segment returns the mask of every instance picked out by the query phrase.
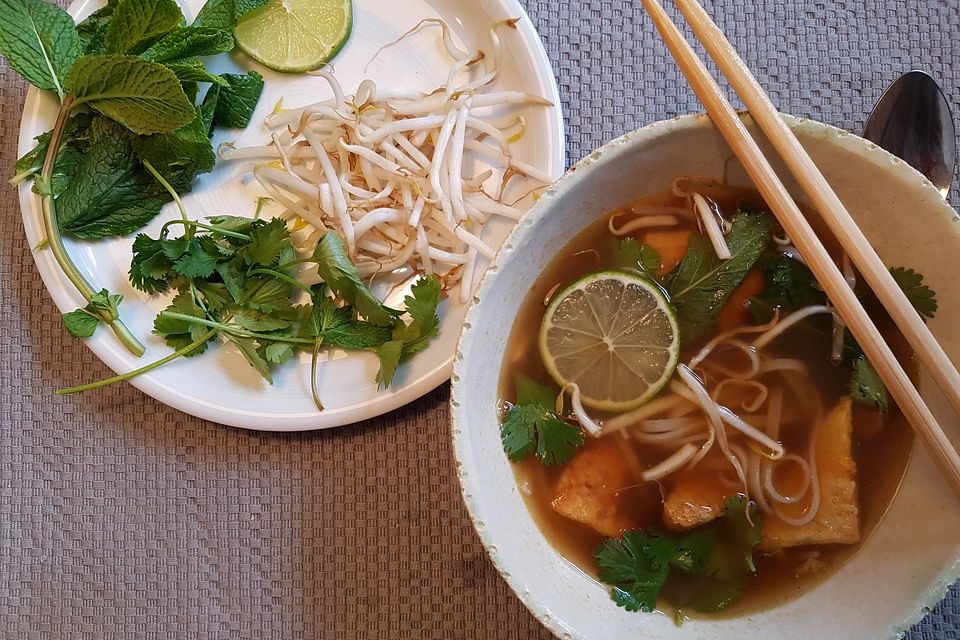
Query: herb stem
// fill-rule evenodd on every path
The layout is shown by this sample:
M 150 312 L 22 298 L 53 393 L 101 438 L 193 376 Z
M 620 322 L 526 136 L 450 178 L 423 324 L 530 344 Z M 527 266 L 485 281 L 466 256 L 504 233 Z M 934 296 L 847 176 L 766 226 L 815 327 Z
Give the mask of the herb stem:
M 266 268 L 260 268 L 249 271 L 247 275 L 269 275 L 281 280 L 306 292 L 311 294 L 311 288 L 295 279 L 285 274 L 275 270 Z
M 182 225 L 186 227 L 198 228 L 218 233 L 222 235 L 248 241 L 252 239 L 248 235 L 221 228 L 214 225 L 210 225 L 192 220 L 186 219 L 181 220 L 172 220 L 165 223 L 161 229 L 161 236 L 165 235 L 168 228 L 173 225 Z
M 149 160 L 143 159 L 142 163 L 154 177 L 166 190 L 170 195 L 177 206 L 179 210 L 182 220 L 185 224 L 186 230 L 185 234 L 188 239 L 192 239 L 195 233 L 196 228 L 186 223 L 192 222 L 187 213 L 180 197 L 176 190 L 169 183 L 155 168 Z
M 79 271 L 67 252 L 62 240 L 56 215 L 54 196 L 52 192 L 52 176 L 55 162 L 67 120 L 74 103 L 73 95 L 63 98 L 54 129 L 51 133 L 48 149 L 39 179 L 39 190 L 42 195 L 42 216 L 48 245 L 63 273 L 87 302 L 91 301 L 96 292 Z M 146 351 L 142 344 L 119 319 L 111 320 L 102 318 L 110 325 L 120 342 L 133 354 L 139 357 Z
M 79 393 L 104 387 L 119 382 L 126 381 L 166 364 L 175 359 L 185 355 L 204 344 L 218 333 L 218 329 L 212 329 L 198 339 L 186 346 L 158 360 L 130 372 L 84 385 L 57 390 L 57 395 L 67 395 Z
M 206 326 L 239 337 L 244 337 L 292 344 L 315 345 L 315 340 L 297 338 L 273 335 L 250 331 L 234 325 L 230 325 L 195 316 L 169 311 L 163 311 L 158 317 Z
M 315 405 L 321 413 L 325 410 L 319 395 L 317 384 L 318 356 L 323 342 L 323 338 L 321 335 L 316 341 L 313 349 L 311 363 L 311 394 Z
M 14 187 L 18 185 L 28 179 L 35 174 L 38 169 L 37 167 L 31 167 L 31 168 L 16 174 L 9 180 L 9 184 Z

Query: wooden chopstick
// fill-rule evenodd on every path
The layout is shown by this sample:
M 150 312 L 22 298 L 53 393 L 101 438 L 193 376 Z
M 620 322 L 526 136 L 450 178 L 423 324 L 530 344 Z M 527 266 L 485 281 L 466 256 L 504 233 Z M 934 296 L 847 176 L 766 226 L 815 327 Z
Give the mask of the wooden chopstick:
M 905 295 L 827 181 L 781 117 L 769 98 L 717 25 L 712 20 L 697 0 L 675 0 L 692 29 L 745 105 L 809 197 L 816 209 L 892 318 L 955 410 L 960 414 L 960 374 Z
M 669 49 L 717 128 L 726 140 L 782 226 L 803 255 L 810 269 L 827 294 L 911 425 L 954 491 L 960 496 L 960 458 L 913 384 L 824 247 L 712 76 L 657 0 L 642 0 Z

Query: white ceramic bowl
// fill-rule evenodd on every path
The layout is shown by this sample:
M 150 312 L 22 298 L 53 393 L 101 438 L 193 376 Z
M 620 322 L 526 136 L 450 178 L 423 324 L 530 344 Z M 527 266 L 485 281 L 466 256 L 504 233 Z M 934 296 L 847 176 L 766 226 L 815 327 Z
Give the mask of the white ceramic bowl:
M 532 283 L 568 240 L 609 209 L 644 194 L 667 190 L 675 174 L 722 175 L 731 153 L 706 116 L 685 116 L 646 127 L 613 141 L 580 162 L 555 184 L 514 230 L 488 272 L 467 315 L 455 363 L 451 404 L 453 440 L 464 498 L 480 537 L 499 571 L 533 614 L 554 633 L 562 638 L 613 639 L 735 638 L 739 640 L 873 639 L 899 636 L 937 602 L 960 573 L 960 502 L 941 481 L 930 459 L 918 446 L 893 506 L 860 552 L 827 581 L 782 606 L 745 617 L 718 621 L 692 620 L 679 629 L 664 615 L 626 612 L 611 601 L 607 588 L 586 576 L 551 547 L 527 511 L 500 443 L 496 408 L 500 370 L 512 321 Z M 954 259 L 960 246 L 958 216 L 923 177 L 907 165 L 859 137 L 816 122 L 789 118 L 789 123 L 887 264 L 917 268 L 936 292 L 941 306 L 931 328 L 955 362 L 960 360 L 960 288 Z M 926 378 L 921 379 L 922 392 L 955 444 L 960 443 L 960 422 Z M 726 177 L 731 184 L 751 184 L 735 161 Z M 795 184 L 788 183 L 796 198 L 804 202 Z

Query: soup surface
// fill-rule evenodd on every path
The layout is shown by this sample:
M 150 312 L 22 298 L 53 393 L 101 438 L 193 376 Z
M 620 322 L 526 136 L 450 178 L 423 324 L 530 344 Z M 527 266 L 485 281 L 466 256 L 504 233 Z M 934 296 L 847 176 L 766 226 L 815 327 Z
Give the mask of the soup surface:
M 699 524 L 705 510 L 718 511 L 717 498 L 745 494 L 757 503 L 756 516 L 763 521 L 764 539 L 753 551 L 754 572 L 746 572 L 741 589 L 731 603 L 707 613 L 683 605 L 692 599 L 683 579 L 669 579 L 656 600 L 657 608 L 676 616 L 741 615 L 783 603 L 829 577 L 866 541 L 893 499 L 912 450 L 913 433 L 893 404 L 884 412 L 861 402 L 850 402 L 851 366 L 848 353 L 836 358 L 831 315 L 821 313 L 797 323 L 762 349 L 762 363 L 802 363 L 803 374 L 756 375 L 761 384 L 733 382 L 716 389 L 724 376 L 716 371 L 738 371 L 750 366 L 741 348 L 715 349 L 703 369 L 694 368 L 713 397 L 762 431 L 777 402 L 778 430 L 775 438 L 798 463 L 770 461 L 763 449 L 727 427 L 728 444 L 746 477 L 745 481 L 716 443 L 691 469 L 689 463 L 654 481 L 644 481 L 643 474 L 662 462 L 684 441 L 704 447 L 707 417 L 699 407 L 639 418 L 635 422 L 585 440 L 565 464 L 547 466 L 532 454 L 514 464 L 515 476 L 529 508 L 548 540 L 562 555 L 592 576 L 599 577 L 595 550 L 605 541 L 629 530 L 685 532 L 697 529 L 675 513 L 678 505 Z M 516 384 L 527 377 L 560 393 L 560 387 L 545 367 L 538 340 L 548 301 L 569 283 L 598 270 L 623 268 L 621 238 L 629 237 L 658 251 L 661 265 L 653 276 L 664 283 L 687 252 L 690 239 L 702 234 L 693 212 L 666 226 L 654 225 L 617 237 L 610 230 L 623 229 L 629 221 L 664 212 L 694 211 L 690 200 L 665 193 L 631 203 L 603 217 L 573 239 L 533 285 L 514 324 L 502 370 L 501 395 L 505 412 L 516 402 Z M 726 301 L 715 323 L 685 336 L 682 322 L 680 363 L 689 362 L 710 340 L 727 331 L 746 330 L 741 341 L 753 340 L 763 315 L 772 316 L 772 308 L 762 308 L 776 282 L 767 261 L 797 255 L 772 221 L 772 239 L 765 253 Z M 839 480 L 831 474 L 840 473 L 822 449 L 843 419 L 847 417 L 850 455 L 856 467 L 851 479 Z M 759 196 L 750 191 L 705 187 L 705 194 L 729 222 L 743 203 L 764 209 Z M 873 297 L 858 288 L 866 307 L 902 362 L 915 371 L 908 347 Z M 853 532 L 837 536 L 831 519 L 836 497 L 830 487 L 853 479 Z M 687 437 L 660 444 L 655 434 L 639 432 L 657 424 L 687 420 Z M 772 500 L 769 491 L 786 495 L 801 485 L 807 472 L 818 478 L 819 497 L 812 486 L 792 502 Z M 815 217 L 808 216 L 839 265 L 842 260 L 839 248 Z M 827 524 L 790 526 L 816 506 Z M 616 415 L 587 407 L 584 411 L 597 423 L 609 422 Z M 820 467 L 800 468 L 814 450 L 820 451 Z M 560 416 L 575 425 L 568 392 Z M 657 396 L 662 399 L 676 391 L 676 379 Z M 769 466 L 772 483 L 763 484 Z

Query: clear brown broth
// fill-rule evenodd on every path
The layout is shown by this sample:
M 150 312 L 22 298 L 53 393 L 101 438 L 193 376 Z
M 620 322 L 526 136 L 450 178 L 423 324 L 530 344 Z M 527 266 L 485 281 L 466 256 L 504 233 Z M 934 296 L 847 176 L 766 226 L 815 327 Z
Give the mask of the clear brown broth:
M 757 572 L 749 576 L 742 596 L 732 607 L 714 617 L 738 616 L 776 606 L 802 594 L 830 576 L 861 548 L 888 508 L 900 484 L 912 451 L 913 433 L 895 406 L 885 415 L 854 404 L 854 455 L 856 460 L 861 532 L 860 542 L 852 545 L 818 545 L 787 549 L 776 554 L 756 554 Z M 514 401 L 515 375 L 523 374 L 545 384 L 553 384 L 541 361 L 537 341 L 539 329 L 545 308 L 544 299 L 554 287 L 601 268 L 615 266 L 613 256 L 616 241 L 607 229 L 608 213 L 577 235 L 543 272 L 526 297 L 511 332 L 501 377 L 501 399 Z M 549 505 L 562 467 L 544 467 L 533 457 L 513 465 L 518 484 L 525 485 L 526 504 L 550 543 L 565 557 L 594 578 L 597 574 L 592 552 L 604 537 L 586 526 L 560 516 Z M 829 364 L 829 339 L 812 340 L 809 333 L 793 332 L 775 342 L 776 355 L 803 359 L 811 368 L 827 410 L 848 392 L 849 367 Z M 633 527 L 640 529 L 661 525 L 662 499 L 658 485 L 647 483 L 623 490 L 618 495 Z M 880 305 L 868 294 L 863 295 L 868 311 L 899 358 L 914 375 L 917 368 L 908 346 Z M 722 189 L 710 194 L 729 217 L 741 201 L 764 207 L 757 193 Z M 807 217 L 833 256 L 840 256 L 839 247 L 820 220 L 807 212 Z M 660 205 L 685 206 L 684 202 L 668 193 L 646 198 L 626 206 Z M 645 465 L 653 464 L 664 454 L 634 445 L 637 458 Z M 711 335 L 683 347 L 686 359 Z M 822 563 L 816 573 L 802 570 L 812 556 Z M 658 605 L 671 611 L 669 590 L 664 591 Z M 602 446 L 603 439 L 588 441 L 584 447 Z M 790 433 L 784 433 L 784 445 L 792 445 Z M 633 237 L 644 242 L 645 233 L 639 232 Z M 793 434 L 793 438 L 805 438 L 808 434 Z M 692 225 L 687 231 L 698 232 Z

